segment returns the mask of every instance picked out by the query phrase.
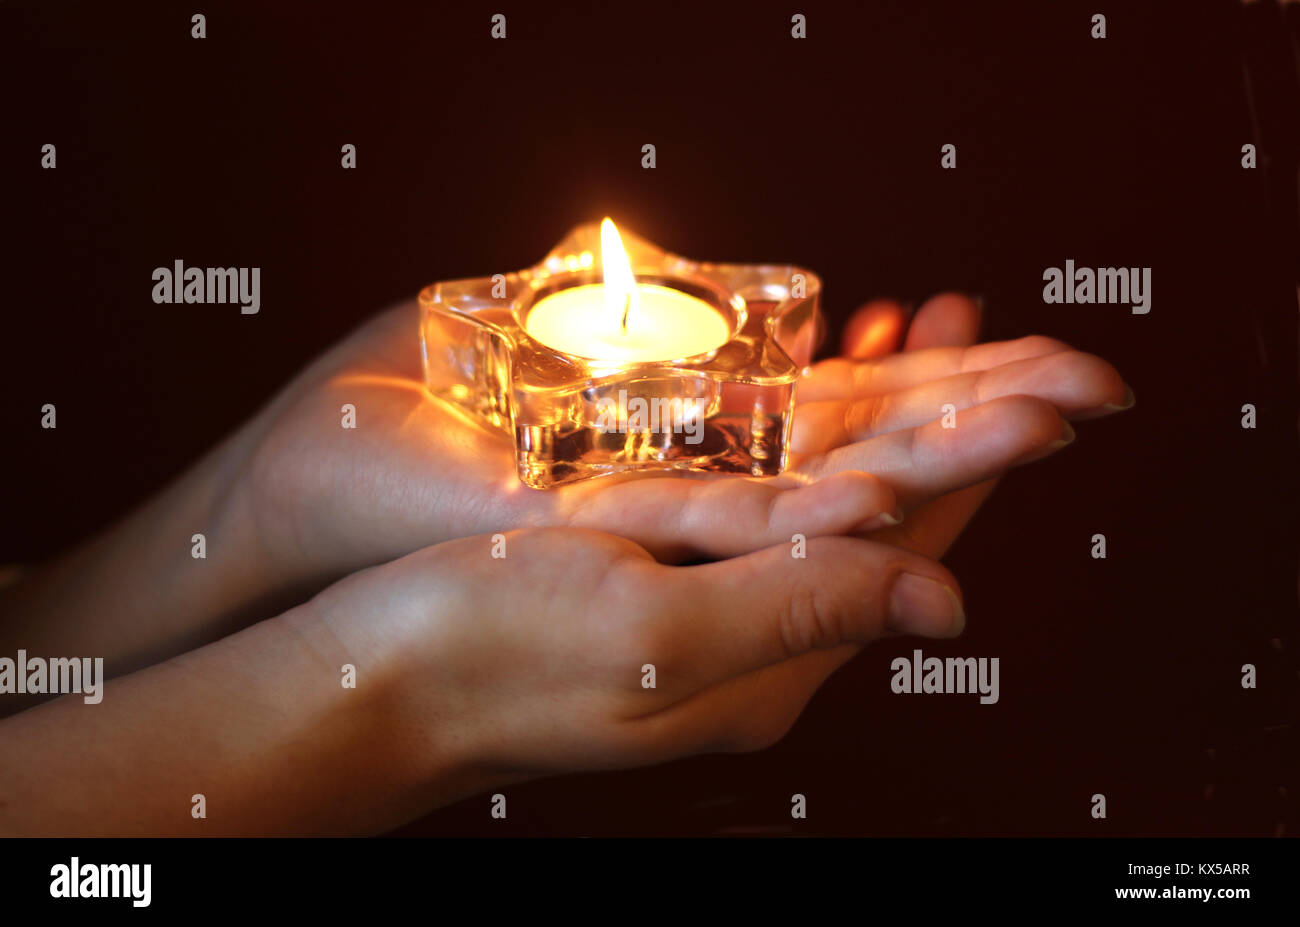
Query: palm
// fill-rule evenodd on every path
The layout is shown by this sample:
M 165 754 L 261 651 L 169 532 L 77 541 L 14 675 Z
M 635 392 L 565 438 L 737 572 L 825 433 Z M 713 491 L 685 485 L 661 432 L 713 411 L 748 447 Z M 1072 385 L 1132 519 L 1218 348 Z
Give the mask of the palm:
M 758 481 L 636 480 L 625 482 L 602 480 L 567 485 L 545 492 L 528 489 L 517 478 L 510 439 L 473 421 L 454 406 L 430 398 L 423 388 L 416 346 L 416 307 L 405 304 L 380 315 L 316 362 L 279 396 L 259 422 L 260 439 L 253 468 L 253 503 L 269 550 L 290 552 L 281 570 L 297 579 L 347 572 L 449 539 L 528 526 L 579 524 L 628 537 L 667 561 L 695 556 L 722 557 L 751 550 L 756 537 L 788 542 L 791 532 L 842 533 L 893 501 L 886 488 L 854 480 L 851 500 L 831 506 L 836 487 L 830 484 L 773 505 L 773 496 L 787 484 L 762 486 Z M 346 404 L 355 408 L 356 428 L 341 427 Z M 814 507 L 812 516 L 799 516 L 800 502 Z
M 843 471 L 864 471 L 884 479 L 906 509 L 996 475 L 1018 457 L 1058 436 L 1061 424 L 1050 402 L 1021 395 L 998 398 L 972 409 L 962 431 L 947 431 L 934 420 L 943 390 L 927 380 L 951 372 L 952 361 L 937 357 L 898 371 L 864 435 L 837 435 L 793 456 L 788 473 L 774 480 L 597 480 L 539 493 L 519 483 L 509 438 L 476 424 L 450 405 L 430 399 L 423 388 L 416 340 L 417 308 L 408 303 L 381 314 L 320 359 L 294 381 L 259 419 L 259 440 L 251 483 L 253 506 L 270 546 L 301 577 L 352 571 L 451 538 L 533 525 L 578 524 L 629 537 L 663 558 L 725 555 L 752 548 L 755 532 L 788 542 L 791 529 L 809 534 L 846 531 L 857 523 L 846 513 L 822 512 L 827 506 L 772 499 L 778 491 L 820 481 Z M 799 417 L 814 423 L 840 397 L 834 384 L 815 386 Z M 877 502 L 870 487 L 857 486 L 862 513 Z M 355 408 L 356 428 L 341 428 L 345 404 Z M 787 510 L 784 519 L 770 517 L 779 508 Z
M 423 389 L 416 339 L 415 306 L 403 305 L 378 316 L 320 359 L 294 381 L 269 409 L 254 465 L 255 506 L 273 549 L 298 549 L 324 570 L 344 570 L 396 558 L 416 549 L 459 536 L 514 527 L 550 504 L 546 496 L 524 490 L 515 477 L 513 460 L 507 439 L 474 423 L 449 405 L 429 400 Z M 345 404 L 355 408 L 355 428 L 342 427 Z

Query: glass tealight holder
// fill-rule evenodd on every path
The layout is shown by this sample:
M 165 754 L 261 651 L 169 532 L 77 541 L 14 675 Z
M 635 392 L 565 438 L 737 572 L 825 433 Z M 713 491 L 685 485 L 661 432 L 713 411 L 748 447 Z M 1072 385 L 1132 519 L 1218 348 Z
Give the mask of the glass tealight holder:
M 576 226 L 538 265 L 514 273 L 434 283 L 419 293 L 422 362 L 428 391 L 513 439 L 520 481 L 535 489 L 632 471 L 669 470 L 776 476 L 786 465 L 797 378 L 810 361 L 823 333 L 818 308 L 821 284 L 816 274 L 794 266 L 703 263 L 682 258 L 625 231 L 622 241 L 638 285 L 657 285 L 681 291 L 708 304 L 727 324 L 730 336 L 714 350 L 688 357 L 649 361 L 614 361 L 565 353 L 536 340 L 528 331 L 528 314 L 544 298 L 563 289 L 602 282 L 600 224 Z

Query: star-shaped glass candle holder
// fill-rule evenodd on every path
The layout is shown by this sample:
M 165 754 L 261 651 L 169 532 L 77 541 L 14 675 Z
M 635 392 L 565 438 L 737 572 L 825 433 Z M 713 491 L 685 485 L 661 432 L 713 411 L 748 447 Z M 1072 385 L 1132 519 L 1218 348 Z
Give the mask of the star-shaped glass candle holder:
M 776 475 L 785 467 L 797 379 L 820 341 L 819 278 L 810 271 L 783 265 L 702 263 L 679 257 L 629 233 L 625 246 L 611 221 L 575 227 L 538 265 L 515 273 L 435 283 L 419 295 L 422 358 L 428 391 L 514 439 L 520 481 L 536 489 L 627 471 L 670 470 Z

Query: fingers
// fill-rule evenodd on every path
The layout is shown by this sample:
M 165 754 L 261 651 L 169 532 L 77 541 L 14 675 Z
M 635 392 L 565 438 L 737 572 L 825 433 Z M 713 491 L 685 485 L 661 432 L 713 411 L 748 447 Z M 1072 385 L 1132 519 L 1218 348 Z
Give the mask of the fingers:
M 889 632 L 948 638 L 960 633 L 965 621 L 955 579 L 943 566 L 924 557 L 872 541 L 840 536 L 809 539 L 801 551 L 788 543 L 729 560 L 691 567 L 660 567 L 648 580 L 658 584 L 667 598 L 667 611 L 650 619 L 659 629 L 648 631 L 669 665 L 660 667 L 660 678 L 677 678 L 685 685 L 699 687 L 806 654 L 851 643 L 868 643 Z
M 960 293 L 943 293 L 931 298 L 918 310 L 908 330 L 904 346 L 904 351 L 913 351 L 936 347 L 969 345 L 975 343 L 982 319 L 981 307 L 968 296 Z
M 813 366 L 811 372 L 800 380 L 798 396 L 801 402 L 858 398 L 906 389 L 935 379 L 1070 350 L 1069 346 L 1060 341 L 1042 336 L 1030 336 L 1012 341 L 986 343 L 969 347 L 944 347 L 905 352 L 867 363 L 858 363 L 842 358 L 827 360 Z
M 948 404 L 961 411 L 997 398 L 1015 395 L 1035 396 L 1051 402 L 1062 414 L 1072 418 L 1111 414 L 1128 406 L 1129 391 L 1115 368 L 1097 356 L 1075 351 L 1065 351 L 946 377 L 896 392 L 869 395 L 858 399 L 804 402 L 800 407 L 792 435 L 792 449 L 801 453 L 819 452 L 884 433 L 917 426 L 940 417 Z
M 889 300 L 878 300 L 866 304 L 859 308 L 846 323 L 841 343 L 843 355 L 857 359 L 867 359 L 880 357 L 890 354 L 896 349 L 904 324 L 904 312 L 898 304 Z
M 942 293 L 926 301 L 916 313 L 908 327 L 903 350 L 911 351 L 934 347 L 967 345 L 975 343 L 982 318 L 981 309 L 975 301 L 962 293 Z M 896 351 L 907 313 L 896 301 L 883 299 L 869 302 L 858 309 L 845 324 L 840 350 L 844 356 L 858 360 L 882 357 Z
M 892 489 L 876 476 L 846 468 L 829 479 L 790 489 L 772 483 L 740 479 L 697 480 L 662 478 L 640 479 L 613 485 L 588 484 L 558 494 L 562 523 L 616 533 L 644 547 L 664 563 L 693 558 L 733 557 L 777 544 L 788 544 L 795 533 L 810 537 L 866 531 L 896 523 L 901 517 Z
M 989 401 L 955 414 L 954 427 L 945 427 L 942 419 L 919 427 L 897 431 L 851 444 L 801 462 L 798 469 L 815 480 L 844 469 L 869 471 L 892 486 L 904 510 L 934 497 L 997 476 L 1007 468 L 1039 459 L 1071 443 L 1074 432 L 1049 402 L 1030 396 L 1010 396 Z
M 981 309 L 975 301 L 961 293 L 942 293 L 928 300 L 917 312 L 908 329 L 904 350 L 912 351 L 933 347 L 966 345 L 975 343 L 982 317 Z M 906 312 L 898 303 L 892 300 L 882 299 L 865 304 L 853 313 L 846 324 L 841 342 L 841 353 L 846 357 L 858 360 L 878 358 L 892 353 L 897 349 L 900 335 L 905 325 Z

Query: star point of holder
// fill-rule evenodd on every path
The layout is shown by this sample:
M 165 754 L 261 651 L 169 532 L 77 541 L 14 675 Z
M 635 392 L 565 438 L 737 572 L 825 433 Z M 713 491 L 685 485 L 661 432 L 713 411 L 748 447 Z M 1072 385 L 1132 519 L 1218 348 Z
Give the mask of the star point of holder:
M 516 272 L 434 283 L 419 293 L 421 353 L 427 389 L 513 440 L 520 481 L 535 489 L 630 471 L 665 470 L 776 475 L 785 467 L 797 379 L 810 360 L 822 334 L 818 305 L 821 285 L 816 273 L 791 265 L 708 263 L 675 255 L 624 229 L 621 237 L 636 281 L 678 289 L 707 303 L 723 316 L 731 331 L 728 340 L 707 354 L 671 361 L 606 363 L 557 351 L 529 336 L 527 316 L 537 302 L 560 289 L 602 282 L 600 222 L 576 226 L 537 264 Z M 639 415 L 642 409 L 658 409 L 659 416 Z

